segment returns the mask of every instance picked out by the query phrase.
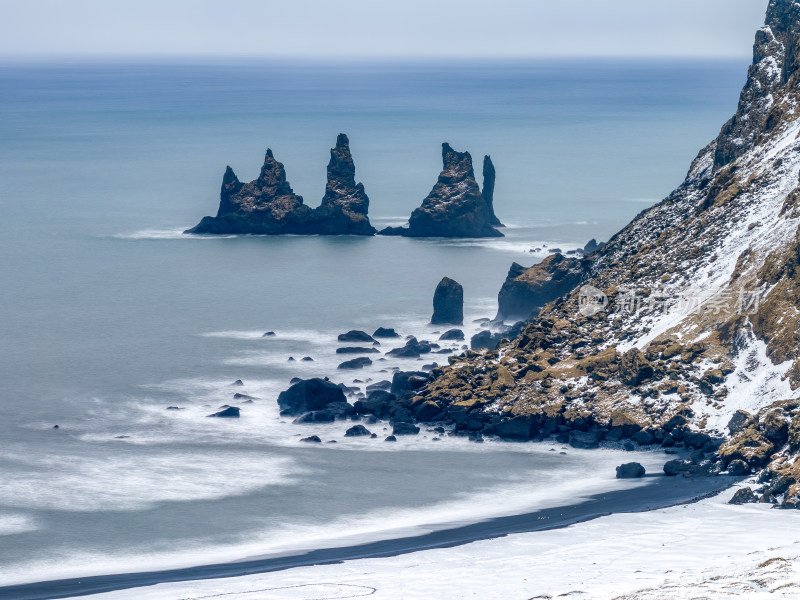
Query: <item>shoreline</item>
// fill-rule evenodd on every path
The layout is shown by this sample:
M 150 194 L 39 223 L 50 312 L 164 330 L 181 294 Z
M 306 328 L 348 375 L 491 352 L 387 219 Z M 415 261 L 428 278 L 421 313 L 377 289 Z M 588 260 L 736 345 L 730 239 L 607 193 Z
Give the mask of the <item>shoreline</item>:
M 38 582 L 0 587 L 0 600 L 52 600 L 77 597 L 171 582 L 225 578 L 286 570 L 290 568 L 339 563 L 348 560 L 391 557 L 423 550 L 454 547 L 477 541 L 515 534 L 562 528 L 616 513 L 646 512 L 678 505 L 689 504 L 720 493 L 742 479 L 737 477 L 721 476 L 694 479 L 653 475 L 649 484 L 630 490 L 620 490 L 594 495 L 577 504 L 569 504 L 518 515 L 491 518 L 483 521 L 409 537 L 371 542 L 336 548 L 325 548 L 283 556 L 147 572 L 114 574 Z

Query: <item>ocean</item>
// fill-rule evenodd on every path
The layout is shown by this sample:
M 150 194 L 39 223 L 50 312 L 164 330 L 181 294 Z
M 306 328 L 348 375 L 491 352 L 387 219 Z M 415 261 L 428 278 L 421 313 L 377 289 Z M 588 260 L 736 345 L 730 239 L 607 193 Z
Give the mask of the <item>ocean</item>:
M 429 63 L 186 62 L 6 63 L 0 69 L 0 584 L 222 561 L 398 536 L 574 500 L 592 492 L 642 485 L 613 479 L 619 452 L 566 450 L 552 444 L 475 443 L 428 432 L 387 445 L 383 424 L 371 426 L 379 439 L 344 439 L 345 423 L 299 426 L 278 415 L 275 399 L 293 377 L 327 376 L 342 382 L 391 379 L 390 367 L 419 368 L 423 362 L 390 359 L 357 373 L 337 371 L 337 333 L 384 326 L 435 341 L 441 328 L 429 327 L 434 287 L 446 275 L 464 284 L 467 334 L 479 330 L 475 319 L 495 316 L 498 291 L 512 262 L 530 266 L 552 250 L 581 248 L 591 237 L 602 241 L 680 184 L 692 158 L 734 111 L 743 76 L 743 61 L 534 61 Z M 181 232 L 216 210 L 222 173 L 230 164 L 242 181 L 256 177 L 268 146 L 285 165 L 290 183 L 311 207 L 322 199 L 329 151 L 339 131 L 349 135 L 357 172 L 371 200 L 370 217 L 376 227 L 401 224 L 431 189 L 441 168 L 441 142 L 472 153 L 479 173 L 483 154 L 490 154 L 498 172 L 494 206 L 507 237 L 488 240 L 321 237 L 185 236 Z M 238 420 L 207 419 L 237 391 L 254 396 Z M 311 433 L 336 442 L 310 447 L 298 439 Z M 657 467 L 658 455 L 640 452 L 638 460 Z

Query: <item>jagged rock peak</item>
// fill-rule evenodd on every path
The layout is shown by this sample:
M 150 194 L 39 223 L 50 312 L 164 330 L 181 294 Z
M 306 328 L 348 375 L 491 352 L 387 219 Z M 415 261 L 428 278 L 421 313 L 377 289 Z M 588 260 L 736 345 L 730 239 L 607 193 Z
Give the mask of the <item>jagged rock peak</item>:
M 493 206 L 493 199 L 496 176 L 496 170 L 489 155 L 485 155 L 483 162 L 483 183 L 482 194 L 487 205 L 490 215 L 490 224 L 497 227 L 501 227 L 505 226 L 500 221 L 495 214 Z
M 318 211 L 322 229 L 331 228 L 354 234 L 365 235 L 372 235 L 375 231 L 368 219 L 369 200 L 362 183 L 355 183 L 355 167 L 349 144 L 349 140 L 346 134 L 340 133 L 337 138 L 335 147 L 331 149 L 331 154 L 327 169 L 327 178 L 326 191 Z
M 230 166 L 226 168 L 221 187 L 219 208 L 216 217 L 204 217 L 198 225 L 185 233 L 202 234 L 260 234 L 273 235 L 288 234 L 311 235 L 373 235 L 376 231 L 370 224 L 367 215 L 369 200 L 361 183 L 355 184 L 355 170 L 347 136 L 340 133 L 336 146 L 331 152 L 325 196 L 319 208 L 312 209 L 303 203 L 303 198 L 295 193 L 288 181 L 284 165 L 275 159 L 273 152 L 268 147 L 258 178 L 247 183 L 241 183 Z
M 420 206 L 412 212 L 409 222 L 409 229 L 401 234 L 413 237 L 503 237 L 490 223 L 490 213 L 487 204 L 475 179 L 471 155 L 467 152 L 457 152 L 447 143 L 442 143 L 443 167 L 436 184 Z
M 756 32 L 753 53 L 753 62 L 748 71 L 746 83 L 741 93 L 736 114 L 724 125 L 716 142 L 714 157 L 714 168 L 718 169 L 728 164 L 752 148 L 761 135 L 772 130 L 783 120 L 795 103 L 798 89 L 798 70 L 800 66 L 800 4 L 794 0 L 770 0 L 764 26 Z

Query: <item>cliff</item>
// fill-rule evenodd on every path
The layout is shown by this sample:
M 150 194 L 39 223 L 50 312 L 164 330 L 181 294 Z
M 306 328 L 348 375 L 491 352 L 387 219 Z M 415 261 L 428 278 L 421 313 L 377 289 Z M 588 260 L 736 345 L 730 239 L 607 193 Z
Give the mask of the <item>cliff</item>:
M 445 142 L 442 146 L 443 168 L 434 187 L 419 207 L 411 213 L 408 228 L 387 228 L 379 233 L 383 235 L 403 235 L 409 237 L 503 237 L 503 234 L 492 226 L 494 216 L 493 209 L 484 196 L 475 179 L 471 155 L 467 152 L 457 152 Z M 491 180 L 491 190 L 493 190 L 494 178 L 492 173 Z
M 197 234 L 267 234 L 371 235 L 376 232 L 367 219 L 369 200 L 361 183 L 355 184 L 355 170 L 347 136 L 341 133 L 337 139 L 336 147 L 332 149 L 325 195 L 320 207 L 313 209 L 305 205 L 301 196 L 295 194 L 287 180 L 284 166 L 274 158 L 272 151 L 268 149 L 259 177 L 255 180 L 244 184 L 239 181 L 229 165 L 224 175 L 220 195 L 220 203 L 216 217 L 205 216 L 199 224 L 184 233 Z
M 640 215 L 589 258 L 576 287 L 544 306 L 515 339 L 494 350 L 453 357 L 449 366 L 435 370 L 434 380 L 417 393 L 417 402 L 434 402 L 457 430 L 526 439 L 553 435 L 578 447 L 591 447 L 604 440 L 643 446 L 684 446 L 696 449 L 691 461 L 677 461 L 669 466 L 670 474 L 753 473 L 763 469 L 754 498 L 791 507 L 800 504 L 800 199 L 800 122 L 797 111 L 800 4 L 787 0 L 770 1 L 765 25 L 756 35 L 753 62 L 735 115 L 693 162 L 685 180 L 669 197 Z M 551 276 L 546 265 L 540 269 L 542 280 Z

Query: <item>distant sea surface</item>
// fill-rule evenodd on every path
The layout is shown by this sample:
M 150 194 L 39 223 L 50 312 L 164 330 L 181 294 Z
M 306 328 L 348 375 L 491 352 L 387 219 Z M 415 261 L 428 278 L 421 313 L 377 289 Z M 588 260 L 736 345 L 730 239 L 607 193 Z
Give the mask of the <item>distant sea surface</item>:
M 390 445 L 380 424 L 377 440 L 343 439 L 345 425 L 299 426 L 279 417 L 274 399 L 293 377 L 328 376 L 342 382 L 391 379 L 390 367 L 420 368 L 421 361 L 379 361 L 362 373 L 337 372 L 336 334 L 384 326 L 435 341 L 438 329 L 428 326 L 434 287 L 445 274 L 464 284 L 468 335 L 479 329 L 472 319 L 495 316 L 497 293 L 513 261 L 529 267 L 553 248 L 575 249 L 593 238 L 604 240 L 682 182 L 691 160 L 734 111 L 745 65 L 740 62 L 539 61 L 518 62 L 342 64 L 272 62 L 4 64 L 0 65 L 0 560 L 0 584 L 126 570 L 194 564 L 403 534 L 574 499 L 584 493 L 631 484 L 613 480 L 614 452 L 563 451 L 545 444 L 475 444 L 453 437 L 434 442 L 431 432 Z M 482 155 L 490 154 L 497 170 L 495 207 L 507 237 L 489 240 L 418 240 L 393 238 L 247 237 L 194 238 L 180 233 L 217 209 L 220 181 L 227 164 L 244 180 L 256 178 L 268 146 L 285 165 L 291 185 L 313 207 L 324 195 L 326 163 L 338 132 L 349 134 L 358 179 L 367 188 L 373 225 L 401 224 L 431 189 L 441 168 L 441 142 L 472 153 L 479 179 Z M 243 407 L 239 421 L 205 418 L 226 403 Z M 297 439 L 314 433 L 338 443 L 310 447 Z M 248 405 L 232 401 L 236 391 L 259 398 Z

